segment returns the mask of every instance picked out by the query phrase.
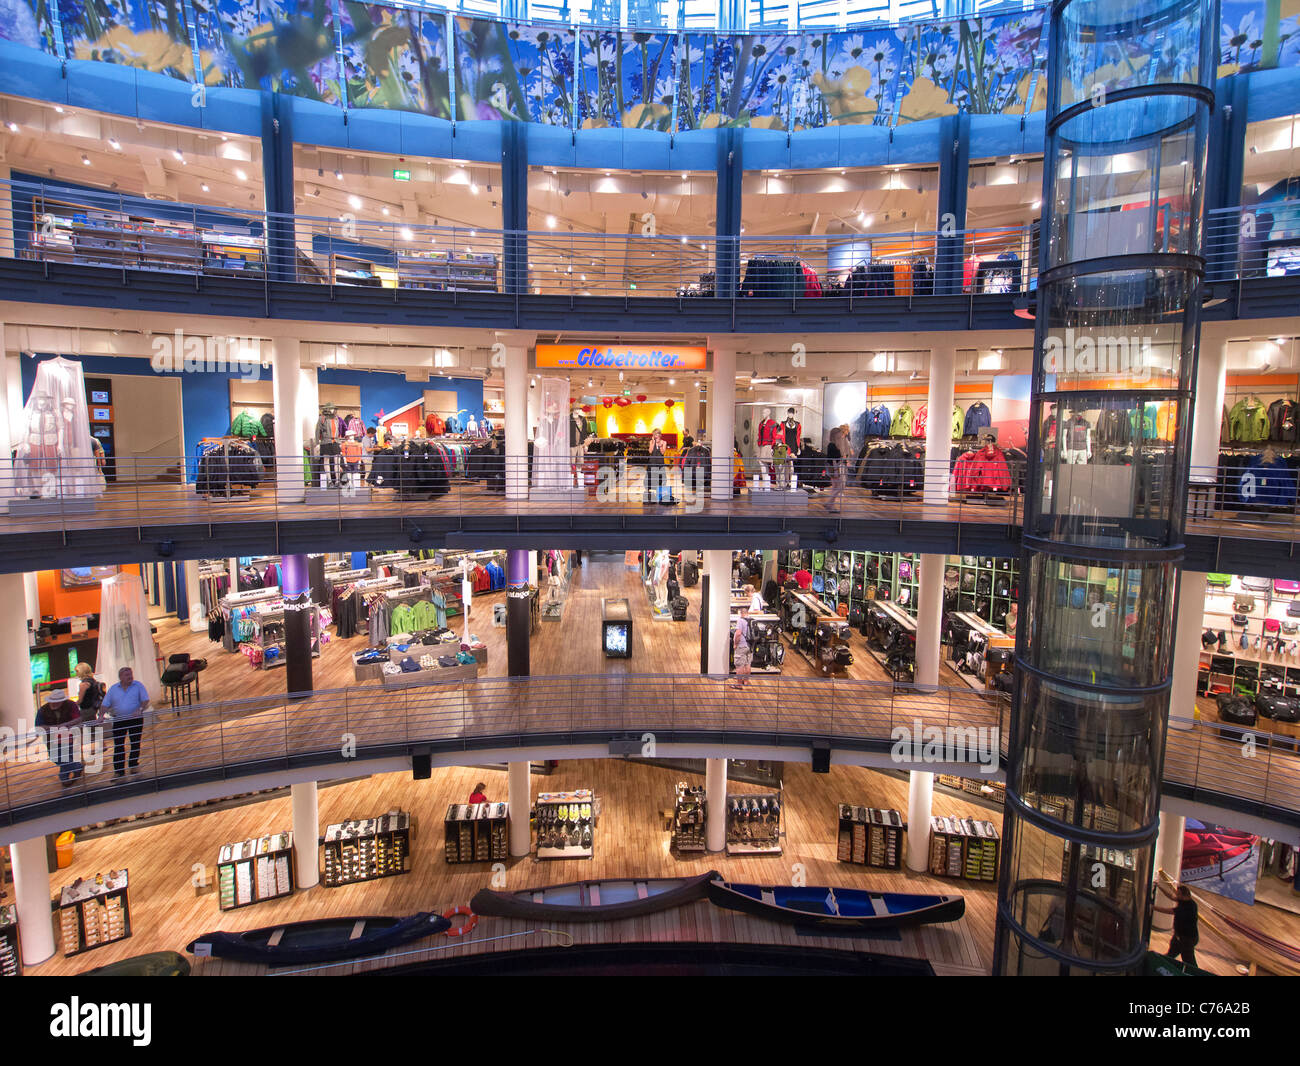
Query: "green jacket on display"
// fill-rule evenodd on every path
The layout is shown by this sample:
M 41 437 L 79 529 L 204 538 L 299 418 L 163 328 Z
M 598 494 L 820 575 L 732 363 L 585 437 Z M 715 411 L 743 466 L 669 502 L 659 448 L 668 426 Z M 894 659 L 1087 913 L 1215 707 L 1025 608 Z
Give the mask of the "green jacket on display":
M 1253 398 L 1244 398 L 1236 403 L 1228 414 L 1230 440 L 1251 443 L 1269 440 L 1270 430 L 1266 409 L 1263 404 Z
M 250 439 L 267 435 L 262 422 L 247 411 L 243 411 L 234 418 L 230 430 L 230 435 Z
M 890 437 L 910 437 L 912 433 L 913 420 L 914 414 L 913 410 L 908 404 L 904 403 L 896 410 L 891 424 Z

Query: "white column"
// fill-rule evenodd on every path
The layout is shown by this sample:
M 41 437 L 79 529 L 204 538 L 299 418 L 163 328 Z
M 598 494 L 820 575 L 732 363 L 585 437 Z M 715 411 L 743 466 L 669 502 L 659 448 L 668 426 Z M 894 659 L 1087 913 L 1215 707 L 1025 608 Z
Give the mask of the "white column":
M 920 570 L 918 596 L 918 613 L 916 639 L 916 685 L 920 690 L 932 691 L 938 688 L 941 656 L 941 621 L 943 610 L 943 578 L 946 556 L 938 554 L 922 554 L 920 558 Z
M 929 838 L 934 774 L 922 771 L 910 771 L 909 776 L 906 863 L 908 869 L 918 872 L 925 872 L 928 868 Z
M 1218 329 L 1203 327 L 1200 342 L 1196 380 L 1196 394 L 1193 414 L 1190 471 L 1192 475 L 1217 473 L 1222 414 L 1226 393 L 1228 343 L 1226 334 Z
M 538 550 L 529 550 L 529 563 L 528 580 L 530 584 L 538 584 Z
M 684 433 L 693 437 L 697 437 L 700 429 L 700 392 L 695 381 L 687 380 L 685 384 L 683 404 L 684 424 Z
M 26 614 L 15 610 L 0 611 L 0 725 L 8 726 L 23 735 L 33 727 L 34 704 L 32 693 Z M 24 579 L 22 574 L 0 574 L 0 602 L 11 604 L 25 603 Z M 25 724 L 19 731 L 19 719 Z
M 948 501 L 949 468 L 952 442 L 951 414 L 954 402 L 955 350 L 951 347 L 931 349 L 928 386 L 924 484 L 923 499 L 925 504 L 936 506 L 946 505 Z
M 313 439 L 320 408 L 318 375 L 316 366 L 300 367 L 299 375 L 297 409 L 297 417 L 302 439 L 306 443 Z
M 1159 826 L 1156 844 L 1154 878 L 1159 879 L 1158 871 L 1162 870 L 1175 881 L 1180 880 L 1180 875 L 1184 840 L 1185 818 L 1162 810 L 1159 816 Z M 1152 914 L 1153 929 L 1168 930 L 1172 928 L 1172 915 L 1157 913 Z M 1160 892 L 1157 897 L 1158 906 L 1171 906 L 1167 898 Z
M 276 488 L 278 502 L 301 502 L 305 495 L 301 464 L 303 434 L 299 390 L 302 373 L 300 341 L 296 338 L 278 337 L 272 340 L 273 361 L 273 397 L 275 422 Z
M 723 758 L 711 758 L 706 760 L 706 847 L 709 852 L 721 852 L 725 850 L 726 834 L 727 760 Z
M 710 445 L 712 452 L 710 497 L 715 500 L 730 500 L 732 496 L 732 453 L 735 433 L 736 359 L 735 347 L 728 345 L 713 345 L 713 370 L 709 390 L 708 411 L 710 426 Z
M 319 868 L 318 847 L 319 833 L 318 788 L 316 782 L 310 781 L 291 785 L 292 824 L 294 840 L 295 876 L 297 889 L 308 889 L 319 884 Z
M 508 763 L 509 845 L 509 852 L 512 857 L 520 857 L 528 855 L 531 849 L 531 830 L 530 825 L 531 797 L 530 764 L 527 760 Z
M 506 499 L 511 500 L 526 500 L 528 496 L 528 482 L 527 445 L 530 429 L 528 418 L 529 402 L 527 348 L 521 345 L 510 345 L 505 352 L 504 384 L 506 479 Z
M 188 618 L 191 631 L 196 632 L 203 631 L 206 627 L 200 592 L 200 570 L 197 558 L 184 561 L 184 570 L 189 609 Z
M 38 964 L 52 957 L 55 951 L 54 927 L 46 841 L 42 836 L 10 844 L 10 855 L 13 869 L 14 889 L 23 964 L 29 966 Z
M 16 444 L 21 434 L 20 429 L 24 404 L 21 369 L 21 355 L 17 353 L 6 353 L 5 357 L 7 380 L 6 396 L 10 438 L 7 442 L 0 438 L 0 443 Z M 3 345 L 3 324 L 0 324 L 0 345 Z
M 24 572 L 23 578 L 26 612 L 26 617 L 33 621 L 33 629 L 38 625 L 41 616 L 39 597 L 38 576 L 36 572 Z
M 729 672 L 730 616 L 730 599 L 732 554 L 730 550 L 706 550 L 704 554 L 704 566 L 709 579 L 708 622 L 708 652 L 707 666 L 709 676 L 727 676 Z
M 1182 570 L 1179 574 L 1178 605 L 1175 634 L 1168 721 L 1169 729 L 1190 729 L 1193 724 L 1198 676 L 1199 659 L 1202 648 L 1200 638 L 1203 631 L 1207 578 L 1205 573 Z
M 234 594 L 239 592 L 239 565 L 237 556 L 228 559 L 229 594 Z

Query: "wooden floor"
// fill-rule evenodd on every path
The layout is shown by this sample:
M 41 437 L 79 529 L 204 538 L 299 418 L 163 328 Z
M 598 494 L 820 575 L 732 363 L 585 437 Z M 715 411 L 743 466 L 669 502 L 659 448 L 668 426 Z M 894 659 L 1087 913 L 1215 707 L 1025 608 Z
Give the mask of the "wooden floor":
M 369 960 L 309 969 L 314 973 L 334 975 L 453 956 L 573 943 L 706 941 L 863 951 L 880 955 L 926 959 L 940 975 L 986 974 L 991 966 L 996 886 L 897 871 L 878 871 L 836 862 L 836 804 L 841 801 L 906 810 L 907 783 L 904 777 L 838 765 L 827 775 L 814 775 L 807 766 L 786 764 L 784 771 L 786 831 L 781 857 L 675 856 L 659 813 L 671 807 L 674 782 L 698 777 L 644 764 L 602 760 L 562 764 L 554 774 L 532 777 L 532 793 L 591 786 L 599 804 L 594 859 L 567 861 L 509 860 L 505 876 L 507 889 L 605 876 L 676 876 L 716 869 L 729 879 L 782 885 L 800 872 L 808 884 L 964 895 L 967 913 L 958 922 L 901 932 L 900 939 L 803 936 L 788 927 L 702 903 L 623 923 L 549 924 L 484 917 L 470 936 L 458 940 L 436 937 Z M 416 782 L 407 774 L 386 775 L 325 786 L 319 792 L 320 824 L 378 814 L 399 807 L 413 813 L 413 873 L 364 884 L 330 889 L 318 886 L 289 898 L 222 913 L 213 892 L 194 889 L 195 863 L 214 881 L 216 855 L 221 844 L 292 827 L 287 796 L 77 842 L 73 864 L 51 877 L 52 894 L 75 878 L 128 866 L 133 937 L 68 960 L 59 955 L 26 971 L 36 975 L 66 975 L 146 952 L 179 949 L 206 931 L 256 928 L 281 922 L 333 916 L 403 914 L 462 905 L 492 878 L 489 864 L 447 866 L 442 857 L 442 817 L 449 802 L 463 802 L 475 781 L 485 780 L 490 799 L 506 797 L 505 773 L 497 768 L 436 768 L 431 780 Z M 1300 916 L 1262 905 L 1251 907 L 1223 901 L 1230 913 L 1294 943 L 1300 937 Z M 934 813 L 983 818 L 1001 827 L 1001 813 L 937 787 Z M 1197 953 L 1203 967 L 1232 975 L 1238 961 L 1206 930 Z M 193 961 L 197 975 L 256 974 L 262 967 L 211 959 Z M 730 792 L 763 791 L 732 781 Z M 1166 934 L 1156 933 L 1153 942 L 1162 950 Z

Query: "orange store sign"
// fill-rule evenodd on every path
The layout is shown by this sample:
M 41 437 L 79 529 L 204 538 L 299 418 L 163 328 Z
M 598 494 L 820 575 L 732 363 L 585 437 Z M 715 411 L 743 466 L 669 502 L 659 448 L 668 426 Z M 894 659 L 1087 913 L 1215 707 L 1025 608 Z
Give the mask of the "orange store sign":
M 538 344 L 536 348 L 535 368 L 540 369 L 607 369 L 630 370 L 706 370 L 707 350 L 704 346 L 656 345 L 633 346 L 619 345 Z

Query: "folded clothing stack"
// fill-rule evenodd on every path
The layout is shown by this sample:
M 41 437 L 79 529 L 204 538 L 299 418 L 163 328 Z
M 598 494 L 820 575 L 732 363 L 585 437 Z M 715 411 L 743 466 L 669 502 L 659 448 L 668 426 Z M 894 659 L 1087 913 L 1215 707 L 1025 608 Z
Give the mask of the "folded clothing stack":
M 419 660 L 420 668 L 425 670 L 437 668 L 437 659 L 433 655 L 425 653 Z
M 382 672 L 387 675 L 396 675 L 402 673 L 401 667 L 397 664 L 389 662 L 382 665 Z
M 400 671 L 404 673 L 418 672 L 421 668 L 418 662 L 410 656 L 406 656 L 399 664 Z

